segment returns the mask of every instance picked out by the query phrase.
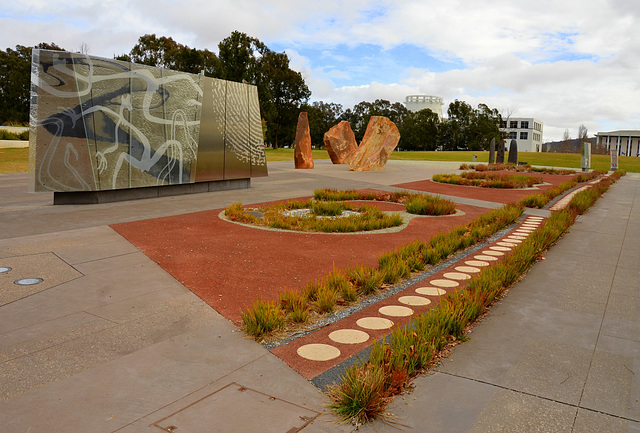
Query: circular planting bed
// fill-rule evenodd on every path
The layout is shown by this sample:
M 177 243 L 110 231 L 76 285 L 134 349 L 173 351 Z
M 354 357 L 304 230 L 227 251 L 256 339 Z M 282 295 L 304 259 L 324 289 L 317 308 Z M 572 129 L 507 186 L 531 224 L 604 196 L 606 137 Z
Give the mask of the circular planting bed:
M 243 207 L 241 203 L 235 203 L 224 210 L 224 218 L 235 222 L 274 229 L 310 232 L 335 233 L 344 233 L 365 232 L 388 229 L 404 225 L 409 218 L 416 215 L 424 216 L 428 215 L 437 216 L 457 214 L 454 203 L 439 197 L 404 192 L 400 193 L 374 194 L 351 191 L 317 190 L 313 199 L 289 201 L 256 208 Z M 389 202 L 403 205 L 406 212 L 386 211 L 379 209 L 380 202 Z M 375 204 L 356 204 L 347 201 L 379 202 Z M 402 215 L 411 214 L 407 218 Z

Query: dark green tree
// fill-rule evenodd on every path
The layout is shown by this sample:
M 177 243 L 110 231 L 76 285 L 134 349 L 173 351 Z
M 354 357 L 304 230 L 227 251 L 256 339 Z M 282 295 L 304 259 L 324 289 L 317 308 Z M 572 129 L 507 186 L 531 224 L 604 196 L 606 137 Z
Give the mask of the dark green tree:
M 395 123 L 398 128 L 400 129 L 405 118 L 410 112 L 403 104 L 399 103 L 391 104 L 388 100 L 378 99 L 373 102 L 362 101 L 354 106 L 353 110 L 346 110 L 343 115 L 343 120 L 348 120 L 351 124 L 353 130 L 357 141 L 361 141 L 368 125 L 369 121 L 372 116 L 383 116 L 388 118 Z
M 465 102 L 456 100 L 450 104 L 447 112 L 449 117 L 440 125 L 439 146 L 446 150 L 469 150 L 478 151 L 487 149 L 491 139 L 495 137 L 498 141 L 500 136 L 499 128 L 501 117 L 497 110 L 491 109 L 484 104 L 479 104 L 478 109 L 474 109 L 472 106 Z
M 438 141 L 438 133 L 440 124 L 440 120 L 438 115 L 429 109 L 424 109 L 417 112 L 408 114 L 405 118 L 400 129 L 401 139 L 399 145 L 402 149 L 411 150 L 415 150 L 432 151 L 436 150 Z
M 4 51 L 0 51 L 0 124 L 8 123 L 13 124 L 25 124 L 29 122 L 29 101 L 31 77 L 31 73 L 30 69 L 31 61 L 32 47 L 28 47 L 17 45 L 15 49 L 8 48 Z M 63 50 L 54 43 L 40 43 L 34 48 L 54 50 Z
M 336 103 L 326 103 L 322 101 L 315 101 L 311 105 L 305 104 L 299 110 L 308 112 L 308 118 L 310 129 L 311 140 L 314 147 L 319 148 L 324 148 L 324 135 L 328 130 L 339 122 L 343 113 L 341 105 Z

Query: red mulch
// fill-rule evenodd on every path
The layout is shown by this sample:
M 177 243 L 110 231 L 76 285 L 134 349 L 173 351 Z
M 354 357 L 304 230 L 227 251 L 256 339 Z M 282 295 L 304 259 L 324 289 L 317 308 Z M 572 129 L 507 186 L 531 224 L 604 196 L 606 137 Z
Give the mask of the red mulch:
M 544 182 L 552 185 L 539 185 L 535 187 L 537 189 L 498 189 L 455 185 L 436 182 L 428 180 L 392 185 L 396 187 L 444 195 L 475 199 L 486 201 L 501 203 L 508 203 L 518 201 L 528 196 L 542 192 L 552 188 L 560 183 L 571 180 L 574 175 L 559 175 L 519 173 L 529 176 L 540 177 Z M 497 171 L 491 173 L 513 174 L 513 172 L 503 171 Z
M 208 211 L 112 225 L 114 229 L 217 311 L 236 324 L 241 324 L 241 314 L 257 299 L 274 300 L 285 287 L 301 288 L 313 280 L 324 276 L 335 268 L 342 269 L 349 264 L 363 264 L 376 267 L 378 257 L 383 253 L 415 240 L 428 240 L 438 232 L 448 231 L 454 226 L 469 223 L 488 209 L 464 205 L 457 205 L 466 214 L 461 216 L 415 217 L 404 230 L 394 233 L 360 234 L 325 234 L 271 231 L 248 227 L 222 220 L 217 216 L 222 210 Z M 397 204 L 368 201 L 385 210 L 397 210 L 403 208 Z

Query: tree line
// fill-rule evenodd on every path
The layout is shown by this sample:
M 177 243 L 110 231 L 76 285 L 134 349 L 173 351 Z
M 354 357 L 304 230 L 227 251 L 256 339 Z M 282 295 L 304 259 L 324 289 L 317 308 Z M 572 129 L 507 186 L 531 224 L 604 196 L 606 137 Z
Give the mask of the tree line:
M 349 121 L 358 142 L 362 139 L 371 116 L 385 116 L 394 122 L 399 129 L 401 137 L 398 147 L 404 150 L 469 150 L 474 151 L 487 150 L 492 137 L 498 142 L 501 136 L 499 128 L 502 118 L 498 111 L 481 103 L 476 109 L 466 102 L 457 100 L 449 104 L 447 111 L 447 118 L 442 119 L 429 108 L 413 113 L 400 103 L 391 103 L 386 100 L 378 99 L 373 102 L 362 101 L 351 108 L 344 110 L 340 104 L 320 102 L 301 105 L 301 111 L 307 111 L 313 146 L 319 148 L 323 147 L 323 135 L 331 127 L 343 120 Z
M 313 146 L 323 148 L 323 134 L 341 120 L 349 120 L 358 141 L 362 139 L 371 116 L 386 116 L 398 126 L 401 134 L 400 148 L 407 150 L 476 150 L 487 149 L 491 138 L 499 139 L 500 113 L 481 103 L 477 109 L 462 101 L 452 102 L 447 109 L 448 118 L 442 119 L 430 110 L 411 112 L 401 103 L 378 99 L 373 102 L 364 101 L 344 110 L 340 104 L 320 102 L 308 103 L 311 93 L 302 74 L 291 69 L 288 56 L 271 50 L 262 41 L 235 30 L 218 44 L 218 55 L 207 49 L 192 48 L 177 42 L 170 37 L 159 37 L 154 34 L 141 36 L 130 52 L 114 56 L 115 59 L 191 73 L 201 73 L 206 76 L 257 85 L 265 143 L 276 148 L 293 143 L 298 114 L 301 110 L 308 113 Z M 31 52 L 33 48 L 59 50 L 64 50 L 54 43 L 41 43 L 34 47 L 17 46 L 0 52 L 0 124 L 27 124 L 29 120 L 29 97 Z

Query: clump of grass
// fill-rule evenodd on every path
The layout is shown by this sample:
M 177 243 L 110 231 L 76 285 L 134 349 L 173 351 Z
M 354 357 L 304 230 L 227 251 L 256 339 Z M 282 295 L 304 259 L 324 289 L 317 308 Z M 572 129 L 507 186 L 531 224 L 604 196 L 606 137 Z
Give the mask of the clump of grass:
M 379 271 L 375 269 L 361 265 L 360 265 L 346 269 L 346 274 L 353 284 L 362 295 L 366 296 L 376 293 L 382 284 L 383 277 Z
M 341 383 L 329 387 L 328 394 L 333 403 L 327 405 L 339 416 L 342 421 L 354 420 L 358 423 L 363 423 L 383 416 L 390 399 L 385 389 L 386 376 L 383 369 L 372 364 L 368 364 L 363 367 L 352 366 L 346 370 Z
M 280 308 L 289 314 L 287 315 L 291 321 L 295 323 L 305 323 L 308 319 L 308 302 L 306 294 L 289 289 L 285 289 L 283 292 L 279 293 Z
M 320 313 L 331 313 L 334 309 L 338 300 L 338 293 L 331 287 L 327 284 L 322 284 L 318 286 L 315 298 L 315 303 L 317 307 L 317 311 Z
M 381 255 L 379 259 L 379 271 L 382 275 L 383 281 L 388 284 L 394 284 L 398 282 L 402 279 L 410 276 L 411 271 L 406 261 L 402 259 L 401 255 L 396 249 L 394 251 Z
M 285 317 L 283 312 L 275 302 L 269 302 L 258 299 L 253 305 L 253 307 L 242 313 L 242 318 L 247 333 L 257 339 L 267 334 L 276 330 L 281 329 L 285 326 Z
M 456 213 L 455 205 L 452 201 L 439 197 L 435 197 L 427 195 L 415 195 L 408 200 L 405 204 L 407 212 L 420 215 L 434 215 L 438 216 L 443 215 L 450 215 Z
M 432 180 L 438 182 L 461 185 L 468 186 L 476 186 L 488 188 L 500 188 L 511 189 L 526 188 L 542 182 L 541 178 L 517 174 L 499 174 L 487 173 L 480 170 L 475 172 L 466 172 L 461 175 L 451 174 L 438 174 L 433 176 Z
M 316 201 L 311 203 L 311 210 L 315 215 L 324 216 L 338 216 L 342 214 L 342 212 L 348 209 L 352 210 L 352 207 L 343 202 Z

